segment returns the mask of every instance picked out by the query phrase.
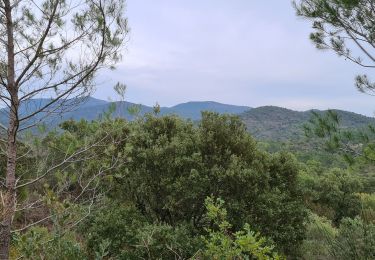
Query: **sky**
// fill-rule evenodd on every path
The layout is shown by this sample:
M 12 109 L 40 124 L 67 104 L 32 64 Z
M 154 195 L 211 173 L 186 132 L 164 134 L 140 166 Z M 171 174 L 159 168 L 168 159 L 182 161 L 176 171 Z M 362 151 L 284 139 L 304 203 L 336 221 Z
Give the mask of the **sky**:
M 97 80 L 98 86 L 94 96 L 101 99 L 118 100 L 112 87 L 117 81 L 127 85 L 126 101 L 151 105 L 158 103 L 162 106 L 170 106 L 189 101 L 215 101 L 223 103 L 256 107 L 267 105 L 273 105 L 298 110 L 337 108 L 374 116 L 374 98 L 358 92 L 353 84 L 355 76 L 364 72 L 360 68 L 330 52 L 317 50 L 310 41 L 311 22 L 295 16 L 295 12 L 289 0 L 270 0 L 266 1 L 254 0 L 127 0 L 126 16 L 128 17 L 130 29 L 129 39 L 123 52 L 123 59 L 118 65 L 116 71 L 102 71 Z

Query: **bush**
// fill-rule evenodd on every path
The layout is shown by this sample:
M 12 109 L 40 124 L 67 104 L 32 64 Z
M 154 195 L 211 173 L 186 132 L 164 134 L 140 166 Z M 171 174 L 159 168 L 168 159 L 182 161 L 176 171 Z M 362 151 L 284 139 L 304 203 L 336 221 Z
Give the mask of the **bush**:
M 339 260 L 360 259 L 375 259 L 375 225 L 371 223 L 367 223 L 358 217 L 353 219 L 349 218 L 344 218 L 338 228 L 334 228 L 331 222 L 326 219 L 313 214 L 311 215 L 309 224 L 307 230 L 307 237 L 303 244 L 302 248 L 304 259 L 335 259 Z
M 375 224 L 367 224 L 358 217 L 354 219 L 348 218 L 344 219 L 340 225 L 339 231 L 337 237 L 332 243 L 332 255 L 337 259 L 345 260 L 354 259 L 375 259 Z
M 274 240 L 277 248 L 289 255 L 295 255 L 304 236 L 304 224 L 306 213 L 297 183 L 298 166 L 292 155 L 284 153 L 272 155 L 258 150 L 256 143 L 247 132 L 245 126 L 238 117 L 207 112 L 202 114 L 202 120 L 198 126 L 173 116 L 157 117 L 149 116 L 132 124 L 132 133 L 128 139 L 128 162 L 122 171 L 123 175 L 119 180 L 120 184 L 115 194 L 123 194 L 122 200 L 133 201 L 141 213 L 151 218 L 155 222 L 160 222 L 175 226 L 185 223 L 192 223 L 196 230 L 203 232 L 204 200 L 208 196 L 220 197 L 227 201 L 228 218 L 235 228 L 242 228 L 246 222 L 251 223 L 254 229 Z
M 89 218 L 81 229 L 82 234 L 85 236 L 88 252 L 96 252 L 106 256 L 113 257 L 121 255 L 124 251 L 129 252 L 133 252 L 137 243 L 136 235 L 139 229 L 143 227 L 147 223 L 145 218 L 132 206 L 116 205 L 108 205 L 96 212 Z
M 44 227 L 40 227 L 36 226 L 36 227 L 31 228 L 24 234 L 16 236 L 15 241 L 13 241 L 12 258 L 17 259 L 21 257 L 27 259 L 50 259 L 73 260 L 86 259 L 86 256 L 81 246 L 77 241 L 73 233 L 58 234 L 48 231 L 48 229 Z
M 182 225 L 175 227 L 166 224 L 152 223 L 147 222 L 146 218 L 136 209 L 132 206 L 126 205 L 108 205 L 101 209 L 88 219 L 82 229 L 82 233 L 85 237 L 88 251 L 93 252 L 98 256 L 112 257 L 118 259 L 186 259 L 192 255 L 198 250 L 200 243 L 199 237 L 195 237 L 191 232 L 191 228 Z
M 303 243 L 301 250 L 303 253 L 303 259 L 320 259 L 322 260 L 327 259 L 331 259 L 331 252 L 332 250 L 331 245 L 335 238 L 337 234 L 337 229 L 332 226 L 332 222 L 324 217 L 320 217 L 312 212 L 309 217 L 309 221 L 307 226 L 306 237 Z
M 227 220 L 227 212 L 224 206 L 224 201 L 220 199 L 214 200 L 211 198 L 207 198 L 205 203 L 207 211 L 207 219 L 211 224 L 212 227 L 205 229 L 208 233 L 206 237 L 204 237 L 205 246 L 199 255 L 205 259 L 211 259 L 215 260 L 224 259 L 244 259 L 284 259 L 273 250 L 274 248 L 268 240 L 260 235 L 259 233 L 252 231 L 249 225 L 245 224 L 242 230 L 235 232 L 231 232 L 232 225 Z

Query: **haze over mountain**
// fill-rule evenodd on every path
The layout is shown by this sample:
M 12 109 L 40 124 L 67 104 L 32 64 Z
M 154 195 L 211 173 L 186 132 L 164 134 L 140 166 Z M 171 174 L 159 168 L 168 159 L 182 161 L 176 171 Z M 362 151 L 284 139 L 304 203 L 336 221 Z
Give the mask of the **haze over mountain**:
M 304 136 L 302 125 L 309 121 L 312 110 L 301 112 L 275 106 L 266 106 L 255 108 L 226 104 L 210 101 L 193 101 L 169 107 L 160 107 L 160 115 L 173 114 L 196 121 L 201 118 L 201 111 L 213 111 L 221 114 L 225 113 L 238 115 L 243 120 L 251 134 L 258 139 L 264 140 L 283 141 L 297 140 Z M 110 102 L 90 97 L 81 102 L 72 101 L 70 107 L 60 115 L 58 114 L 46 123 L 50 126 L 56 126 L 61 122 L 71 119 L 76 120 L 84 119 L 89 120 L 94 120 L 106 113 L 110 113 L 114 117 L 122 117 L 131 120 L 138 115 L 140 116 L 153 111 L 153 107 L 122 101 Z M 375 119 L 373 118 L 347 111 L 337 110 L 336 111 L 342 120 L 343 127 L 352 128 L 359 128 L 375 123 Z M 26 115 L 42 107 L 47 103 L 48 99 L 31 99 L 20 110 L 20 115 Z M 6 108 L 0 111 L 0 120 L 2 124 L 6 125 Z M 38 119 L 42 119 L 43 115 L 39 115 Z

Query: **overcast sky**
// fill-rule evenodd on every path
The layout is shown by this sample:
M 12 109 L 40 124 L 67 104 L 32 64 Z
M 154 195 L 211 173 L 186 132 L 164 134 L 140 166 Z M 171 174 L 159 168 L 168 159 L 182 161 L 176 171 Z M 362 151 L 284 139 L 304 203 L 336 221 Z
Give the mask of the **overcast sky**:
M 116 99 L 112 87 L 117 81 L 125 83 L 128 87 L 126 99 L 132 102 L 152 105 L 157 102 L 162 106 L 172 106 L 181 102 L 210 100 L 225 103 L 256 107 L 266 105 L 275 105 L 298 110 L 336 108 L 348 110 L 373 116 L 375 97 L 370 97 L 360 93 L 354 88 L 354 77 L 361 69 L 330 52 L 317 51 L 308 38 L 311 26 L 308 21 L 297 18 L 289 0 L 270 0 L 266 1 L 250 0 L 127 0 L 127 15 L 131 29 L 129 42 L 122 61 L 116 71 L 102 72 L 98 80 L 99 86 L 94 96 L 103 99 Z

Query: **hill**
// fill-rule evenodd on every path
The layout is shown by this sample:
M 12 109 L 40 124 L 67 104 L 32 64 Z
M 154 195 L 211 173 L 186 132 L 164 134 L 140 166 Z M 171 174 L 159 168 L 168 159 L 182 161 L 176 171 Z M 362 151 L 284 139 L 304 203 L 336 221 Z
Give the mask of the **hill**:
M 142 115 L 153 111 L 153 107 L 123 101 L 109 102 L 89 97 L 84 99 L 74 99 L 68 100 L 68 105 L 60 107 L 61 103 L 57 102 L 48 109 L 51 110 L 55 110 L 51 113 L 52 117 L 48 117 L 47 124 L 53 126 L 58 124 L 59 122 L 71 119 L 76 120 L 84 119 L 89 120 L 94 120 L 106 113 L 110 111 L 114 117 L 120 117 L 132 120 L 137 115 Z M 174 114 L 184 118 L 188 118 L 194 121 L 200 120 L 201 116 L 201 111 L 211 111 L 220 113 L 239 114 L 244 112 L 250 109 L 251 107 L 231 105 L 210 101 L 203 101 L 199 102 L 190 102 L 184 103 L 171 107 L 161 107 L 160 112 L 161 115 Z M 24 102 L 20 109 L 20 116 L 23 117 L 43 107 L 50 102 L 50 99 L 32 99 Z M 0 110 L 0 123 L 7 125 L 7 119 L 8 109 L 4 108 Z M 33 123 L 37 122 L 47 115 L 46 113 L 41 113 L 31 122 L 25 122 L 24 125 L 30 125 Z
M 249 110 L 241 114 L 240 116 L 246 125 L 250 133 L 252 133 L 256 138 L 264 140 L 281 141 L 289 141 L 298 140 L 304 137 L 303 126 L 310 119 L 312 110 L 302 112 L 294 111 L 289 109 L 273 106 L 264 106 Z M 342 127 L 347 128 L 361 128 L 375 123 L 375 119 L 373 118 L 351 112 L 339 110 L 333 110 L 338 114 L 341 119 Z M 325 111 L 314 110 L 315 112 L 324 113 Z
M 71 112 L 65 113 L 62 119 L 72 119 L 77 120 L 81 119 L 94 120 L 104 113 L 110 111 L 112 106 L 114 107 L 113 116 L 116 117 L 121 117 L 130 120 L 134 119 L 135 115 L 144 115 L 145 113 L 149 113 L 153 111 L 153 107 L 146 106 L 144 105 L 121 101 L 113 102 L 108 102 L 91 98 L 89 98 L 84 102 L 78 108 Z M 211 111 L 220 113 L 239 114 L 244 112 L 250 109 L 251 107 L 230 105 L 209 101 L 204 101 L 202 102 L 190 102 L 184 103 L 171 107 L 160 107 L 160 114 L 163 115 L 174 114 L 184 118 L 188 118 L 194 121 L 201 119 L 201 111 Z M 128 111 L 132 109 L 137 112 L 133 113 Z
M 193 120 L 199 120 L 201 117 L 201 111 L 210 111 L 217 112 L 221 114 L 225 113 L 232 114 L 240 114 L 252 108 L 245 106 L 239 106 L 224 104 L 216 102 L 210 101 L 205 101 L 201 102 L 190 102 L 179 104 L 175 106 L 168 108 L 162 108 L 162 113 L 169 114 L 176 114 L 184 118 L 189 118 Z
M 307 123 L 311 115 L 311 111 L 299 112 L 284 108 L 273 106 L 266 106 L 255 108 L 225 104 L 211 101 L 201 101 L 197 102 L 189 102 L 180 104 L 170 107 L 160 107 L 160 115 L 173 114 L 196 121 L 200 120 L 201 116 L 201 111 L 211 111 L 219 113 L 226 113 L 239 115 L 246 125 L 250 133 L 256 138 L 262 140 L 278 142 L 294 141 L 303 139 L 304 135 L 303 130 L 303 124 Z M 90 97 L 82 100 L 78 99 L 73 100 L 69 100 L 68 105 L 60 108 L 60 102 L 51 107 L 56 109 L 46 123 L 50 126 L 55 126 L 62 122 L 70 119 L 77 120 L 84 119 L 89 120 L 93 120 L 97 119 L 104 114 L 110 111 L 113 117 L 120 117 L 132 120 L 137 115 L 142 115 L 153 111 L 153 107 L 127 102 L 109 102 Z M 342 126 L 349 128 L 359 128 L 375 122 L 375 119 L 358 114 L 346 111 L 336 110 L 342 120 Z M 41 108 L 51 100 L 48 99 L 31 99 L 20 108 L 20 116 L 27 115 Z M 0 123 L 7 125 L 7 109 L 0 109 Z M 39 114 L 37 118 L 32 122 L 25 122 L 24 125 L 31 124 L 44 118 L 47 114 Z M 322 114 L 324 111 L 314 110 Z M 62 109 L 65 113 L 59 113 Z

